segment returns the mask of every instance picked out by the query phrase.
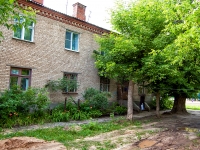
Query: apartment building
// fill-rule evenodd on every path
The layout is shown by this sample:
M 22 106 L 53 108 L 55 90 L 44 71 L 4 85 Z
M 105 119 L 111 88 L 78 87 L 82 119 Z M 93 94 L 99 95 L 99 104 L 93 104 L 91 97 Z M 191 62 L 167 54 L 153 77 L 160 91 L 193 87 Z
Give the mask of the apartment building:
M 98 49 L 98 45 L 95 40 L 95 35 L 101 35 L 104 33 L 109 33 L 110 31 L 87 22 L 85 14 L 86 7 L 78 2 L 73 5 L 73 17 L 48 8 L 43 5 L 43 0 L 18 0 L 18 2 L 22 7 L 29 6 L 38 12 L 36 16 L 36 23 L 30 23 L 29 28 L 20 28 L 16 31 L 8 30 L 4 27 L 0 27 L 1 32 L 2 31 L 5 38 L 0 44 L 0 92 L 11 87 L 13 85 L 18 85 L 25 90 L 29 87 L 43 87 L 49 82 L 47 81 L 56 80 L 65 77 L 77 80 L 78 88 L 69 91 L 59 92 L 49 92 L 52 103 L 63 102 L 66 96 L 71 96 L 77 99 L 82 99 L 82 95 L 86 89 L 91 87 L 105 91 L 109 91 L 112 96 L 109 100 L 116 101 L 118 94 L 118 99 L 122 98 L 117 91 L 117 85 L 114 80 L 109 80 L 98 76 L 98 71 L 95 67 L 94 60 L 92 57 L 93 51 Z M 134 89 L 134 100 L 139 100 L 138 92 L 138 88 L 137 85 Z M 127 94 L 126 88 L 123 88 L 123 94 L 125 98 Z

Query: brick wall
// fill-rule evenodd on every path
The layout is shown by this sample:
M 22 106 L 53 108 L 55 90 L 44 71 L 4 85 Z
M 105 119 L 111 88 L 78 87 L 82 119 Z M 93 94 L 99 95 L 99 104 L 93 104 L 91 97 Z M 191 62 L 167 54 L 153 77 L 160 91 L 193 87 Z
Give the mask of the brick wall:
M 74 72 L 78 73 L 78 81 L 80 85 L 78 88 L 78 94 L 72 94 L 73 97 L 82 99 L 82 94 L 87 87 L 93 87 L 99 90 L 100 84 L 99 86 L 100 81 L 97 70 L 94 65 L 94 61 L 92 57 L 92 51 L 98 48 L 98 46 L 94 39 L 94 33 L 57 21 L 38 15 L 37 16 L 37 23 L 35 26 L 34 42 L 27 42 L 15 39 L 13 39 L 13 31 L 7 29 L 3 27 L 0 27 L 0 30 L 3 31 L 5 38 L 0 45 L 0 91 L 7 89 L 9 86 L 10 66 L 19 66 L 23 67 L 32 68 L 31 87 L 42 87 L 46 84 L 48 80 L 55 80 L 64 76 L 62 71 L 69 72 Z M 66 30 L 69 30 L 77 32 L 80 34 L 79 45 L 79 52 L 76 52 L 65 50 L 64 46 L 65 42 L 65 34 Z M 52 102 L 59 102 L 64 101 L 64 97 L 69 95 L 64 95 L 59 92 L 55 93 L 51 93 L 50 95 Z M 111 93 L 117 90 L 113 87 Z M 111 100 L 117 100 L 114 95 Z

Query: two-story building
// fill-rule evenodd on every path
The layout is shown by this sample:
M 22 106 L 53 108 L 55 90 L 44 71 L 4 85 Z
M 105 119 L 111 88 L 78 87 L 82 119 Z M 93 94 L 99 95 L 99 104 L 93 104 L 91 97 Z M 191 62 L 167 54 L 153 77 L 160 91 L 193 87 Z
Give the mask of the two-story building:
M 95 67 L 92 55 L 93 51 L 98 49 L 98 45 L 95 41 L 95 34 L 100 35 L 104 33 L 109 33 L 110 31 L 90 23 L 86 22 L 85 12 L 86 6 L 76 2 L 73 6 L 73 17 L 48 8 L 43 5 L 43 0 L 18 0 L 18 2 L 22 7 L 29 6 L 38 11 L 36 18 L 36 24 L 30 23 L 29 28 L 20 28 L 16 31 L 8 30 L 4 27 L 0 27 L 0 29 L 3 33 L 5 39 L 0 44 L 0 91 L 7 89 L 13 85 L 18 85 L 25 90 L 29 87 L 44 87 L 49 80 L 56 80 L 64 77 L 77 80 L 79 86 L 75 90 L 68 92 L 68 95 L 72 96 L 76 99 L 82 99 L 82 94 L 86 89 L 91 87 L 111 92 L 112 96 L 110 100 L 115 101 L 117 100 L 117 86 L 114 80 L 101 79 L 98 74 L 98 71 Z M 59 92 L 51 92 L 50 95 L 52 102 L 63 102 L 67 94 Z M 134 100 L 139 99 L 137 87 L 134 87 Z

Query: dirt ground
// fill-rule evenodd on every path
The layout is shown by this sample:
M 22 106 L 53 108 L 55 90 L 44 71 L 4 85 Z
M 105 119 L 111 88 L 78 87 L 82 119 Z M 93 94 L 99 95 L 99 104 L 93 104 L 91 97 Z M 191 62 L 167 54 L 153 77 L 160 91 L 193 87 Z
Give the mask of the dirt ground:
M 123 150 L 141 150 L 139 149 L 146 150 L 200 150 L 200 137 L 197 136 L 197 134 L 200 134 L 200 120 L 199 122 L 200 115 L 200 111 L 189 111 L 190 114 L 186 115 L 169 115 L 171 114 L 162 115 L 161 119 L 156 118 L 155 116 L 147 117 L 140 119 L 143 123 L 142 127 L 139 128 L 134 126 L 128 127 L 127 128 L 110 132 L 101 134 L 93 137 L 88 137 L 82 140 L 85 142 L 99 142 L 103 143 L 108 142 L 116 147 L 108 149 Z M 60 143 L 53 141 L 49 142 L 31 137 L 16 137 L 0 141 L 0 150 L 65 150 L 69 148 L 66 148 Z M 98 149 L 98 147 L 94 145 L 88 149 L 93 150 Z M 79 142 L 79 139 L 74 142 Z M 70 149 L 76 149 L 71 147 Z

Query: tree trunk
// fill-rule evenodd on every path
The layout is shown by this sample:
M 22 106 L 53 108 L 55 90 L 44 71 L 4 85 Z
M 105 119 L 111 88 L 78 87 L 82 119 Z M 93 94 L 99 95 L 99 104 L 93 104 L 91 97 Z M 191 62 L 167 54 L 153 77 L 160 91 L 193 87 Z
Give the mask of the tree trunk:
M 185 104 L 186 102 L 186 97 L 184 96 L 179 95 L 175 96 L 174 100 L 174 104 L 172 109 L 171 112 L 171 113 L 182 114 L 186 114 L 187 112 Z
M 134 85 L 132 80 L 129 81 L 128 92 L 128 102 L 127 106 L 128 104 L 127 108 L 128 106 L 127 113 L 127 119 L 131 121 L 133 121 L 133 87 Z
M 160 117 L 160 93 L 158 91 L 156 94 L 156 115 L 159 119 Z

